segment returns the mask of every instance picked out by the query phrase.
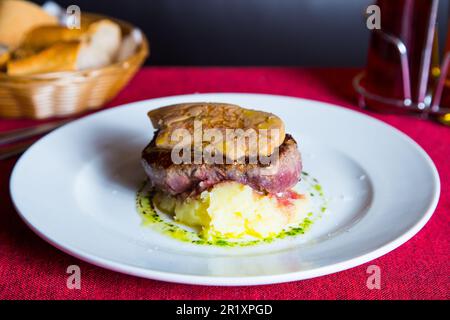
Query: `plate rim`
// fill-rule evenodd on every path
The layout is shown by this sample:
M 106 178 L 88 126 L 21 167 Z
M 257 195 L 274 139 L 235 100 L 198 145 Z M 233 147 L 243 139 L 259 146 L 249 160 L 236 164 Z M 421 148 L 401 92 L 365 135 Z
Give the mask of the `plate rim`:
M 411 239 L 415 235 L 425 226 L 432 216 L 439 202 L 441 187 L 439 173 L 432 159 L 418 143 L 402 131 L 385 122 L 364 113 L 336 104 L 300 97 L 281 95 L 258 93 L 221 92 L 217 93 L 200 93 L 164 96 L 137 101 L 119 105 L 90 114 L 69 122 L 37 140 L 25 153 L 21 155 L 15 164 L 10 177 L 9 189 L 13 205 L 18 215 L 31 230 L 42 239 L 51 245 L 65 253 L 86 262 L 109 270 L 143 278 L 175 283 L 198 285 L 229 286 L 260 285 L 282 283 L 309 279 L 339 272 L 361 265 L 378 258 L 394 250 Z M 99 257 L 67 244 L 61 244 L 56 240 L 42 232 L 27 219 L 26 215 L 19 210 L 14 190 L 14 186 L 20 165 L 31 151 L 48 138 L 69 126 L 75 125 L 84 119 L 99 116 L 104 113 L 113 112 L 117 108 L 129 108 L 150 101 L 154 102 L 160 100 L 211 96 L 228 97 L 234 95 L 256 97 L 268 97 L 280 99 L 286 99 L 301 100 L 325 105 L 332 108 L 338 108 L 343 112 L 349 113 L 360 116 L 390 129 L 422 155 L 432 172 L 435 192 L 424 213 L 418 221 L 405 232 L 391 241 L 372 251 L 347 260 L 312 269 L 271 275 L 241 276 L 214 276 L 192 275 L 153 270 L 130 265 L 125 263 Z

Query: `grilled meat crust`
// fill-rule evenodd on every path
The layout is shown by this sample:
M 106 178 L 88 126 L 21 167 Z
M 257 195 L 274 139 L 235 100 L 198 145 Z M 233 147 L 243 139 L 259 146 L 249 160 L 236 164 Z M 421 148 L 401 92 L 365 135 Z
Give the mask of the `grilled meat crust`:
M 189 196 L 197 194 L 223 181 L 230 180 L 238 182 L 249 186 L 258 191 L 273 194 L 283 192 L 294 186 L 300 180 L 302 167 L 301 158 L 296 142 L 288 133 L 284 141 L 275 152 L 279 152 L 279 155 L 274 162 L 268 165 L 247 163 L 243 164 L 236 163 L 230 164 L 173 164 L 171 156 L 171 150 L 157 147 L 154 138 L 146 148 L 142 151 L 142 164 L 154 188 L 173 195 Z

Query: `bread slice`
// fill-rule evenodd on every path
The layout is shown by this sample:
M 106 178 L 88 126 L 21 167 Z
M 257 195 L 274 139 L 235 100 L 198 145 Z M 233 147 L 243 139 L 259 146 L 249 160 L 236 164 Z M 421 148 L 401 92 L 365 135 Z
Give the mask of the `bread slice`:
M 113 62 L 120 46 L 121 36 L 120 27 L 114 22 L 107 20 L 101 20 L 94 23 L 85 31 L 79 34 L 67 32 L 63 32 L 58 28 L 44 28 L 37 34 L 42 38 L 44 42 L 53 43 L 50 47 L 36 53 L 31 54 L 27 51 L 23 58 L 9 61 L 7 67 L 7 73 L 12 76 L 38 74 L 51 72 L 84 70 L 92 68 L 104 67 Z M 73 39 L 70 41 L 62 41 L 62 39 Z M 51 31 L 60 30 L 53 34 Z
M 47 25 L 35 28 L 29 31 L 25 36 L 18 50 L 30 52 L 37 52 L 44 49 L 49 47 L 59 42 L 63 42 L 80 40 L 87 30 L 77 29 L 70 29 L 66 27 L 57 25 Z
M 6 65 L 10 58 L 10 52 L 8 48 L 8 47 L 0 45 L 0 71 L 4 71 L 4 69 L 6 66 Z
M 9 61 L 7 65 L 7 71 L 8 75 L 15 76 L 36 74 L 43 73 L 63 71 L 70 71 L 77 70 L 77 61 L 82 47 L 82 43 L 78 41 L 74 41 L 70 42 L 60 42 L 36 54 L 23 59 Z
M 118 24 L 110 20 L 105 19 L 92 23 L 89 27 L 82 40 L 87 44 L 83 49 L 78 61 L 78 68 L 81 70 L 105 66 L 115 61 L 121 44 L 121 30 Z

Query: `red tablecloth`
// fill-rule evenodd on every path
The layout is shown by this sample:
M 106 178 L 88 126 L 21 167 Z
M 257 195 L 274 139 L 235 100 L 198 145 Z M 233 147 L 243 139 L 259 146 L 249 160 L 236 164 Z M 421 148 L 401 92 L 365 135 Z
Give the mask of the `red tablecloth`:
M 61 252 L 39 238 L 20 220 L 12 205 L 9 192 L 9 177 L 17 158 L 0 162 L 0 298 L 41 299 L 277 299 L 422 299 L 430 298 L 450 299 L 449 241 L 450 205 L 450 129 L 436 123 L 405 116 L 370 114 L 403 131 L 421 145 L 434 161 L 440 174 L 442 191 L 438 208 L 429 222 L 415 237 L 399 248 L 388 254 L 367 264 L 342 272 L 314 279 L 283 284 L 241 288 L 237 287 L 209 287 L 173 284 L 137 278 L 105 270 L 83 262 Z M 256 68 L 204 68 L 155 67 L 142 70 L 127 87 L 109 106 L 155 97 L 200 92 L 236 92 L 265 93 L 303 97 L 332 103 L 357 110 L 355 96 L 351 87 L 351 80 L 358 70 L 340 69 Z M 81 267 L 82 277 L 81 290 L 69 290 L 66 286 L 66 268 L 74 263 Z M 381 289 L 369 290 L 366 285 L 367 267 L 376 263 L 381 269 Z M 0 131 L 26 126 L 33 121 L 0 120 Z

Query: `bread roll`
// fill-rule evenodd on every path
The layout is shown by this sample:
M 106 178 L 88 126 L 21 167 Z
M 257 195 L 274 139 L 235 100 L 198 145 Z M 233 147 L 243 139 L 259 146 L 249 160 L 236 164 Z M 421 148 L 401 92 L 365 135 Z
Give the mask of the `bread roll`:
M 12 49 L 16 48 L 20 43 L 27 32 L 32 29 L 44 25 L 57 25 L 57 18 L 48 14 L 37 5 L 30 2 L 18 0 L 0 0 L 0 43 L 6 45 Z

